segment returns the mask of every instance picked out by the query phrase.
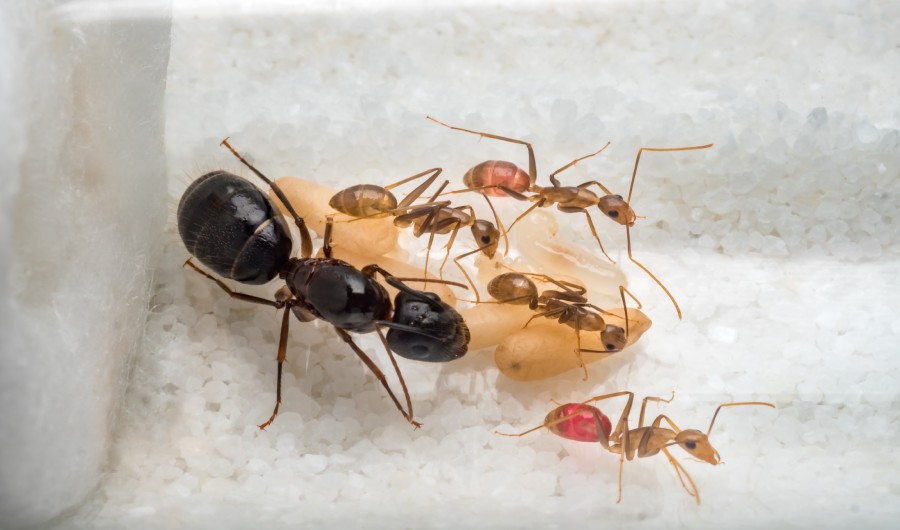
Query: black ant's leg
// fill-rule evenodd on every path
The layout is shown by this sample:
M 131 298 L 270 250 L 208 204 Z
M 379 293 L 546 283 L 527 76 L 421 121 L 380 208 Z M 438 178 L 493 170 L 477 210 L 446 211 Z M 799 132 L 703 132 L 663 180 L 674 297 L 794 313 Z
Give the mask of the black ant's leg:
M 286 351 L 291 310 L 285 309 L 283 317 L 277 353 L 277 373 L 276 396 L 276 403 L 272 414 L 268 420 L 258 426 L 260 430 L 265 430 L 274 420 L 278 412 L 281 402 L 282 377 L 283 367 L 286 357 Z
M 285 306 L 285 301 L 270 300 L 255 296 L 234 291 L 219 279 L 204 271 L 195 265 L 190 258 L 183 265 L 188 266 L 200 274 L 213 281 L 232 298 L 248 302 L 275 307 L 277 309 Z
M 305 258 L 311 256 L 312 252 L 312 240 L 309 231 L 303 218 L 296 212 L 291 203 L 278 185 L 263 174 L 251 164 L 230 145 L 227 137 L 219 144 L 224 146 L 248 168 L 268 185 L 270 186 L 278 198 L 292 216 L 300 232 L 301 238 L 301 256 Z
M 335 327 L 337 333 L 353 350 L 376 377 L 385 389 L 397 408 L 408 422 L 418 428 L 421 424 L 415 421 L 410 414 L 406 412 L 388 384 L 385 375 L 365 352 L 356 345 L 349 333 L 342 329 Z
M 435 309 L 443 309 L 441 303 L 425 295 L 425 293 L 411 288 L 403 283 L 405 281 L 417 281 L 447 284 L 467 289 L 468 287 L 464 284 L 447 280 L 424 279 L 414 278 L 402 278 L 394 276 L 383 268 L 376 264 L 371 264 L 364 267 L 361 271 L 366 276 L 371 278 L 377 273 L 382 275 L 387 283 L 395 288 L 428 304 Z

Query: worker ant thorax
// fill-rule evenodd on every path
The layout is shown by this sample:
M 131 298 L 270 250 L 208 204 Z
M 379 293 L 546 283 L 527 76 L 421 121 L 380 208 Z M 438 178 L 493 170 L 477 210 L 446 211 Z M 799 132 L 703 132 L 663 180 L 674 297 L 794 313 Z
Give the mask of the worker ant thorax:
M 544 207 L 556 204 L 558 209 L 565 212 L 569 209 L 574 209 L 581 210 L 598 204 L 599 198 L 595 193 L 585 188 L 581 188 L 574 186 L 557 186 L 545 187 L 533 186 L 534 195 L 529 197 L 529 200 L 533 202 L 540 202 Z
M 608 195 L 600 196 L 586 187 L 556 185 L 549 187 L 533 187 L 534 195 L 529 197 L 530 201 L 539 203 L 543 208 L 555 204 L 559 210 L 568 213 L 582 211 L 596 205 L 602 213 L 620 225 L 633 226 L 637 215 L 621 195 Z

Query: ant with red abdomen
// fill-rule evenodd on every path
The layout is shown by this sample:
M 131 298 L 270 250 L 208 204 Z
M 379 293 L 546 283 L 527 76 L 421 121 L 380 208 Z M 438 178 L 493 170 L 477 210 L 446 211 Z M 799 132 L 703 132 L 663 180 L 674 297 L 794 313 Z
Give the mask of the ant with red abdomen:
M 650 457 L 662 452 L 675 469 L 682 487 L 700 503 L 699 491 L 691 477 L 680 463 L 673 457 L 668 448 L 676 445 L 699 460 L 715 465 L 722 463 L 719 454 L 709 442 L 709 435 L 719 412 L 722 408 L 734 406 L 757 405 L 775 408 L 773 404 L 765 402 L 732 402 L 719 405 L 714 414 L 706 433 L 693 429 L 680 429 L 668 416 L 661 414 L 648 426 L 644 426 L 645 411 L 648 401 L 671 402 L 674 398 L 674 391 L 669 399 L 649 396 L 642 399 L 638 427 L 631 430 L 627 424 L 634 398 L 634 392 L 622 391 L 593 397 L 581 403 L 572 403 L 559 406 L 547 415 L 543 424 L 518 434 L 496 433 L 505 436 L 520 437 L 546 427 L 555 434 L 573 440 L 585 442 L 598 442 L 609 452 L 620 455 L 618 489 L 618 503 L 622 498 L 622 475 L 625 460 Z M 629 396 L 613 432 L 609 419 L 596 407 L 589 404 L 620 396 Z M 664 420 L 671 428 L 661 427 Z
M 626 236 L 628 257 L 661 287 L 674 305 L 680 320 L 683 314 L 674 297 L 661 281 L 645 266 L 633 257 L 630 230 L 638 217 L 630 205 L 639 162 L 644 151 L 659 152 L 672 152 L 705 149 L 713 146 L 713 144 L 686 147 L 666 148 L 643 147 L 638 150 L 627 199 L 613 193 L 596 179 L 574 186 L 562 186 L 556 176 L 580 161 L 597 155 L 608 146 L 609 142 L 596 152 L 573 160 L 549 175 L 551 186 L 545 187 L 537 185 L 537 173 L 533 147 L 529 142 L 449 125 L 428 116 L 429 120 L 451 129 L 493 139 L 524 145 L 528 149 L 529 163 L 529 182 L 527 189 L 519 171 L 513 171 L 505 165 L 516 167 L 508 162 L 490 164 L 482 163 L 469 170 L 465 183 L 469 189 L 453 191 L 446 194 L 476 191 L 483 193 L 500 191 L 518 200 L 534 202 L 507 227 L 506 232 L 511 232 L 515 224 L 537 208 L 556 204 L 558 210 L 567 213 L 584 213 L 592 234 L 604 255 L 614 263 L 604 249 L 588 211 L 589 207 L 596 206 L 606 216 L 626 228 Z M 594 184 L 607 195 L 601 196 L 589 189 Z M 505 170 L 498 173 L 497 166 Z M 524 195 L 525 190 L 533 195 Z

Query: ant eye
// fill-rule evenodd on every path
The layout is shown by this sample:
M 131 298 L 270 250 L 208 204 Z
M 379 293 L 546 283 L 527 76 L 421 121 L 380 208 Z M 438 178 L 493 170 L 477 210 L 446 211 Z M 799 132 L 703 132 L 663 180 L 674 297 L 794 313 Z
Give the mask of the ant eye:
M 621 200 L 624 200 L 622 196 L 617 194 L 617 195 L 614 196 Z
M 614 351 L 616 348 L 616 346 L 612 344 L 607 344 L 606 347 L 607 350 L 610 351 Z
M 607 211 L 608 216 L 612 218 L 617 218 L 619 215 L 618 211 L 612 210 L 608 212 Z
M 481 239 L 482 243 L 487 244 L 488 244 L 492 241 L 491 240 L 490 236 L 486 235 L 485 235 L 481 237 Z
M 686 448 L 690 450 L 694 450 L 696 447 L 696 442 L 692 440 L 687 440 L 684 444 Z

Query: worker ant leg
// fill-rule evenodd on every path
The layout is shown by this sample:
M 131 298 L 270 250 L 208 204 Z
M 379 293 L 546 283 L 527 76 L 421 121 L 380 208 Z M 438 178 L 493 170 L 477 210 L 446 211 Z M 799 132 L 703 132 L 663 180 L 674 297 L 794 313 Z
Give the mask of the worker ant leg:
M 627 415 L 626 417 L 621 418 L 616 430 L 618 432 L 620 426 L 623 430 L 624 435 L 619 438 L 621 451 L 620 455 L 618 489 L 618 494 L 617 503 L 621 503 L 622 498 L 624 462 L 627 456 L 630 461 L 633 457 L 635 448 L 631 447 L 631 441 L 628 435 L 629 430 L 628 426 Z
M 629 259 L 638 266 L 656 282 L 664 291 L 675 307 L 679 320 L 682 320 L 682 312 L 677 302 L 672 294 L 658 278 L 645 266 L 634 258 L 633 258 L 630 234 L 630 227 L 626 226 L 627 251 Z
M 454 258 L 454 262 L 459 270 L 460 270 L 472 288 L 475 294 L 475 303 L 481 303 L 479 292 L 474 282 L 468 273 L 459 261 L 461 259 L 480 252 L 489 245 L 485 245 L 474 250 L 459 255 Z
M 525 324 L 522 329 L 527 328 L 530 323 L 536 318 L 540 317 L 544 317 L 550 319 L 555 318 L 565 313 L 566 309 L 565 307 L 560 307 L 537 313 L 533 314 Z M 506 303 L 510 303 L 507 300 Z
M 531 182 L 531 186 L 535 185 L 537 176 L 536 171 L 536 166 L 534 152 L 531 144 L 527 142 L 520 140 L 499 136 L 492 134 L 451 126 L 440 121 L 430 116 L 427 116 L 428 119 L 438 124 L 457 131 L 466 132 L 484 137 L 518 144 L 525 145 L 528 151 L 529 161 L 529 174 Z
M 622 391 L 613 393 L 595 396 L 581 403 L 584 404 L 595 403 L 604 400 L 627 395 L 628 399 L 614 430 L 609 438 L 613 440 L 618 440 L 624 432 L 627 432 L 627 429 L 623 431 L 624 422 L 627 421 L 634 399 L 634 393 L 630 391 Z
M 602 253 L 612 264 L 616 263 L 606 252 L 598 235 L 591 217 L 587 209 L 583 208 L 557 206 L 559 210 L 565 213 L 575 213 L 580 212 L 584 213 L 588 223 L 591 232 L 598 244 Z
M 583 295 L 587 292 L 587 288 L 576 283 L 555 279 L 544 273 L 531 273 L 525 272 L 520 274 L 532 277 L 548 283 L 552 283 L 560 287 L 566 292 L 579 297 L 583 300 Z
M 383 187 L 387 190 L 414 180 L 433 172 L 433 174 L 415 189 L 404 197 L 398 204 L 399 207 L 404 207 L 409 205 L 421 196 L 427 188 L 431 186 L 431 185 L 442 172 L 442 168 L 433 168 Z
M 640 411 L 638 428 L 643 427 L 644 423 L 645 411 L 648 401 L 670 403 L 673 399 L 674 401 L 675 393 L 673 390 L 671 397 L 667 399 L 661 397 L 649 396 L 645 397 L 642 401 L 642 405 Z M 655 427 L 659 425 L 654 424 Z
M 525 217 L 534 210 L 544 205 L 546 201 L 543 199 L 539 199 L 515 219 L 513 223 L 508 226 L 507 230 L 507 234 L 510 233 L 513 228 L 521 219 Z M 506 254 L 503 255 L 506 256 Z
M 575 353 L 577 357 L 580 366 L 583 370 L 584 374 L 583 381 L 587 381 L 589 378 L 588 371 L 582 355 L 581 342 L 580 335 L 580 331 L 575 330 L 576 336 L 576 346 Z
M 556 175 L 566 170 L 575 165 L 579 162 L 585 159 L 595 156 L 599 154 L 603 151 L 612 143 L 608 141 L 604 146 L 597 151 L 582 157 L 578 158 L 572 161 L 560 168 L 555 171 L 549 175 L 549 179 L 553 185 L 553 186 L 558 187 L 562 184 L 556 179 Z
M 681 484 L 688 494 L 695 498 L 698 505 L 700 504 L 700 499 L 699 492 L 691 476 L 684 468 L 681 463 L 676 460 L 670 453 L 667 448 L 663 447 L 662 450 L 665 455 L 674 468 Z M 686 479 L 690 486 L 684 481 Z
M 707 145 L 687 147 L 669 148 L 658 148 L 646 147 L 640 148 L 637 154 L 629 191 L 626 202 L 630 204 L 637 170 L 641 156 L 644 151 L 661 152 L 666 152 L 683 151 L 704 149 L 712 147 L 715 144 L 707 144 Z

